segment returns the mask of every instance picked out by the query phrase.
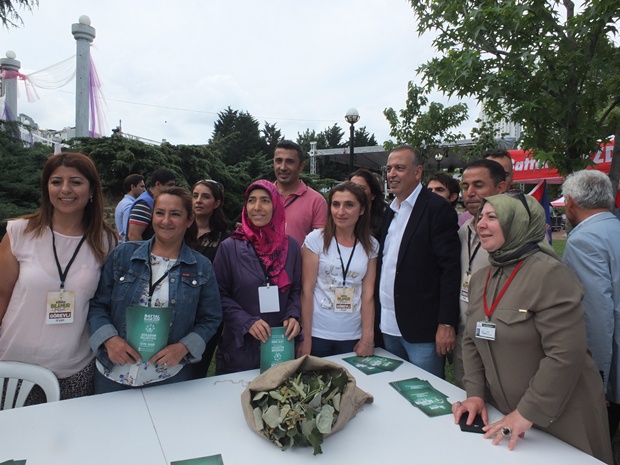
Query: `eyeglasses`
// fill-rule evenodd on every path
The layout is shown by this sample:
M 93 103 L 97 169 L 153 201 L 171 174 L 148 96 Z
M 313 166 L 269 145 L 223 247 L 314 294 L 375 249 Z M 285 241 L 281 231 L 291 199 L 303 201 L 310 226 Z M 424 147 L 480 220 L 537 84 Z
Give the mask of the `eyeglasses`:
M 520 200 L 526 210 L 527 211 L 529 220 L 531 221 L 531 212 L 528 205 L 524 192 L 518 189 L 512 189 L 507 191 L 506 190 L 506 195 Z
M 220 182 L 210 179 L 205 179 L 197 181 L 197 185 L 199 183 L 205 183 L 209 184 L 214 185 L 219 189 L 222 194 L 224 193 L 224 187 Z

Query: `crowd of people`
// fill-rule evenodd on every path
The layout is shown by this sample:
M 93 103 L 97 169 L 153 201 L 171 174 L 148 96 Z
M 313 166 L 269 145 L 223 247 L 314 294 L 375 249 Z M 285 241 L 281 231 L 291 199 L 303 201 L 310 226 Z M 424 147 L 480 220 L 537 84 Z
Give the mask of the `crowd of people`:
M 323 196 L 300 180 L 305 155 L 298 143 L 279 141 L 274 152 L 275 182 L 260 179 L 247 186 L 239 224 L 232 226 L 223 213 L 225 186 L 215 180 L 198 180 L 189 191 L 178 186 L 175 174 L 163 168 L 150 174 L 147 189 L 143 175 L 130 175 L 122 185 L 126 194 L 115 210 L 116 233 L 104 221 L 102 187 L 94 163 L 85 155 L 73 152 L 50 156 L 42 171 L 40 208 L 36 212 L 8 222 L 7 233 L 0 244 L 0 360 L 16 360 L 44 366 L 58 376 L 62 399 L 204 378 L 214 357 L 216 375 L 259 368 L 261 343 L 267 342 L 274 327 L 284 327 L 285 337 L 295 341 L 297 357 L 307 354 L 321 357 L 350 352 L 369 357 L 377 345 L 443 379 L 446 363 L 452 363 L 454 382 L 465 390 L 466 397 L 452 406 L 456 423 L 465 414 L 470 425 L 479 413 L 485 424 L 485 436 L 497 444 L 506 438 L 509 450 L 534 426 L 611 465 L 611 441 L 620 421 L 620 224 L 613 212 L 613 191 L 608 176 L 591 169 L 569 175 L 563 187 L 567 218 L 572 227 L 562 262 L 546 241 L 545 211 L 534 198 L 512 189 L 512 161 L 506 151 L 493 151 L 466 166 L 460 182 L 442 172 L 431 176 L 424 186 L 422 161 L 412 146 L 398 146 L 387 156 L 386 181 L 393 200 L 388 204 L 377 176 L 360 168 Z M 170 321 L 166 341 L 146 358 L 129 341 L 129 322 L 137 315 Z M 492 405 L 505 415 L 495 423 L 488 423 L 487 405 Z M 28 404 L 44 402 L 44 392 L 33 389 Z M 461 195 L 465 211 L 459 216 L 454 206 Z

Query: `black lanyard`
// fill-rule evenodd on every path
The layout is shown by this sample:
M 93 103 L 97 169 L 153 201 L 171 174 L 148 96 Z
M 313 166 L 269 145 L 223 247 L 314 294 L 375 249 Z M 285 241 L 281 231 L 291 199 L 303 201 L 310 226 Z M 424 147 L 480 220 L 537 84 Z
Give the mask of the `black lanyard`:
M 156 288 L 168 275 L 170 271 L 170 268 L 166 270 L 164 274 L 153 284 L 152 277 L 152 268 L 150 262 L 151 257 L 150 248 L 149 250 L 149 287 L 148 302 L 148 306 L 151 307 L 152 297 Z
M 345 269 L 344 264 L 342 257 L 337 238 L 334 238 L 336 242 L 337 249 L 339 256 L 342 268 L 343 268 L 343 287 L 347 286 L 346 285 L 346 278 L 352 258 L 357 244 L 357 238 L 355 239 L 353 248 L 348 261 Z
M 80 249 L 86 238 L 83 235 L 79 243 L 66 267 L 64 271 L 62 270 L 57 253 L 55 242 L 55 235 L 53 230 L 50 225 L 50 229 L 52 233 L 53 251 L 59 275 L 60 281 L 60 289 L 64 291 L 64 286 L 69 270 L 75 259 Z
M 468 258 L 469 256 L 468 274 L 471 274 L 472 264 L 479 249 L 481 245 L 481 244 L 480 240 L 474 250 L 473 254 L 473 256 L 471 252 L 472 230 L 468 228 Z

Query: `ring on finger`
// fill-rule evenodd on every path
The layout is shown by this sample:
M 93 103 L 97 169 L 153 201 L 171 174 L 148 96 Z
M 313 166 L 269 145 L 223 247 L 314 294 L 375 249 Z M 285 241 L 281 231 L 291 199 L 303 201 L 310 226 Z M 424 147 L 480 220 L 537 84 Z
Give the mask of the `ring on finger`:
M 512 431 L 510 427 L 505 426 L 501 428 L 501 434 L 505 437 L 510 437 L 512 433 Z

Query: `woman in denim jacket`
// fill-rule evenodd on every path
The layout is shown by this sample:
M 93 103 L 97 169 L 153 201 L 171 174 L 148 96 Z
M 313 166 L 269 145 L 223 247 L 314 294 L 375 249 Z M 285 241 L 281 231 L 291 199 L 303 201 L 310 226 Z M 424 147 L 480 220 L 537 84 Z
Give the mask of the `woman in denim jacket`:
M 165 190 L 156 198 L 153 211 L 153 225 L 156 235 L 149 241 L 129 242 L 121 245 L 111 254 L 105 265 L 95 297 L 91 300 L 88 318 L 91 334 L 89 342 L 97 358 L 97 371 L 95 375 L 95 392 L 100 393 L 145 386 L 153 383 L 166 384 L 192 379 L 188 364 L 200 361 L 207 342 L 213 337 L 222 317 L 221 305 L 216 279 L 210 262 L 200 254 L 192 250 L 186 243 L 197 238 L 192 212 L 192 197 L 185 189 L 174 187 Z M 145 346 L 133 347 L 127 342 L 127 312 L 143 311 L 143 307 L 152 307 L 157 319 L 171 309 L 172 316 L 166 346 L 144 361 L 138 350 Z

